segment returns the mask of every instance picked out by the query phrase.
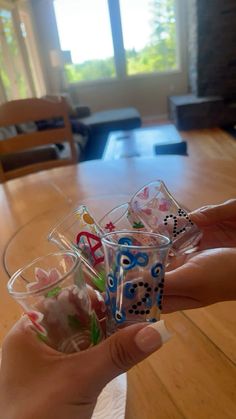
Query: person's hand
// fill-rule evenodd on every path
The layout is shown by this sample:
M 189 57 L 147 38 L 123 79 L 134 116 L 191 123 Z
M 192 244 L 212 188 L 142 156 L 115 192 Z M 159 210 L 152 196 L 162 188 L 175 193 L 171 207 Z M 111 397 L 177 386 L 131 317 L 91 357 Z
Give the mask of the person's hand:
M 232 199 L 218 205 L 210 205 L 195 210 L 189 214 L 192 221 L 203 231 L 203 235 L 197 247 L 197 252 L 190 254 L 183 254 L 170 258 L 167 268 L 167 272 L 173 270 L 184 264 L 187 260 L 195 255 L 200 251 L 215 248 L 236 247 L 236 199 Z
M 3 344 L 1 368 L 0 373 L 0 417 L 6 419 L 86 419 L 91 417 L 98 395 L 106 384 L 115 377 L 126 371 L 161 347 L 164 342 L 168 340 L 170 336 L 162 321 L 149 325 L 141 323 L 122 329 L 98 345 L 82 352 L 68 355 L 57 352 L 38 339 L 28 319 L 25 315 L 16 324 L 6 337 Z
M 185 260 L 183 265 L 173 270 L 166 273 L 163 303 L 163 312 L 167 313 L 180 310 L 196 308 L 222 301 L 236 300 L 236 248 L 221 248 L 206 250 L 194 255 L 190 255 L 189 259 Z
M 231 199 L 219 205 L 206 206 L 196 210 L 190 213 L 191 220 L 203 231 L 203 236 L 199 245 L 199 250 L 220 247 L 236 247 L 236 199 Z

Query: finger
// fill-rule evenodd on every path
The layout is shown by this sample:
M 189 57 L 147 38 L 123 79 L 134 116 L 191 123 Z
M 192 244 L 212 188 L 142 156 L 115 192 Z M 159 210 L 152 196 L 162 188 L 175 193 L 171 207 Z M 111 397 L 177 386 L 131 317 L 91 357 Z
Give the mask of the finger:
M 27 353 L 34 354 L 37 356 L 40 354 L 46 354 L 53 355 L 58 353 L 47 345 L 45 343 L 42 339 L 39 332 L 35 328 L 28 316 L 25 314 L 20 318 L 10 330 L 4 339 L 3 344 L 3 357 L 6 353 L 8 356 L 11 352 L 13 355 L 12 359 L 16 359 L 16 362 L 19 362 L 21 354 L 24 353 L 27 357 Z
M 178 296 L 170 295 L 172 296 L 167 295 L 166 297 L 164 294 L 163 303 L 163 307 L 162 312 L 163 314 L 170 313 L 182 310 L 194 309 L 202 307 L 202 303 L 196 299 L 189 297 L 185 296 L 187 297 L 176 295 Z
M 198 226 L 202 226 L 211 225 L 219 222 L 232 220 L 235 219 L 236 221 L 236 199 L 231 199 L 219 205 L 211 205 L 203 207 L 194 211 L 190 213 L 191 220 L 197 224 Z
M 236 291 L 234 278 L 236 274 L 235 257 L 236 259 L 236 249 L 232 248 L 223 248 L 221 249 L 211 249 L 201 252 L 191 259 L 190 259 L 182 266 L 172 271 L 166 273 L 166 278 L 164 292 L 164 299 L 167 297 L 180 297 L 179 303 L 183 300 L 184 304 L 182 308 L 180 305 L 179 309 L 191 308 L 192 300 L 199 302 L 203 306 L 215 303 L 219 301 L 226 301 L 235 299 Z M 185 306 L 186 300 L 182 297 L 186 297 L 191 299 L 189 308 Z
M 104 341 L 97 346 L 82 353 L 87 366 L 87 374 L 91 373 L 94 377 L 94 391 L 100 391 L 107 383 L 120 374 L 126 371 L 147 357 L 162 346 L 166 342 L 170 339 L 171 335 L 165 326 L 164 320 L 147 325 L 143 323 L 130 326 L 120 330 Z M 73 366 L 75 361 L 73 360 Z
M 195 287 L 196 280 L 199 276 L 199 270 L 198 265 L 191 267 L 191 259 L 190 261 L 174 270 L 166 272 L 165 278 L 164 297 L 169 296 L 179 296 L 183 297 L 185 296 L 189 296 L 189 292 L 191 288 Z

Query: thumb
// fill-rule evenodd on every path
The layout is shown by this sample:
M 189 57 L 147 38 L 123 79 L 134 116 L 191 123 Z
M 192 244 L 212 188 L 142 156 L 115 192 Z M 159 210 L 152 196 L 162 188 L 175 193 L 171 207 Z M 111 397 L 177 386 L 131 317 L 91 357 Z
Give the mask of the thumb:
M 219 205 L 211 205 L 200 208 L 190 213 L 191 220 L 200 226 L 205 226 L 210 225 L 224 221 L 236 219 L 236 199 L 231 199 Z
M 95 371 L 95 376 L 99 378 L 100 383 L 102 387 L 107 383 L 120 374 L 126 371 L 147 357 L 162 346 L 166 342 L 170 339 L 171 335 L 165 326 L 164 321 L 162 320 L 148 325 L 141 323 L 124 328 L 120 330 L 94 348 L 88 351 L 87 354 L 91 361 L 95 359 L 95 365 L 91 366 Z

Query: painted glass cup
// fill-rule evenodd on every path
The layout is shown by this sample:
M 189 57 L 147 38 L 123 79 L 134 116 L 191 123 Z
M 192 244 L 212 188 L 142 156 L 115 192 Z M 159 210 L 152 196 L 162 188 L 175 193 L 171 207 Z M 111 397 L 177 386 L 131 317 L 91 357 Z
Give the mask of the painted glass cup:
M 107 278 L 106 283 L 106 302 L 108 309 L 107 332 L 108 334 L 112 333 L 121 327 L 138 322 L 159 320 L 162 307 L 162 299 L 163 293 L 165 268 L 170 242 L 169 238 L 158 234 L 131 230 L 127 231 L 123 230 L 105 234 L 102 238 L 102 242 L 104 249 Z
M 131 211 L 129 203 L 124 203 L 114 208 L 106 214 L 103 217 L 99 222 L 100 226 L 105 233 L 110 232 L 117 230 L 130 229 L 132 228 L 136 230 L 144 230 L 145 228 L 139 217 Z
M 81 262 L 77 254 L 72 252 L 67 251 L 50 254 L 36 259 L 24 267 L 18 270 L 11 278 L 8 283 L 8 290 L 11 296 L 21 305 L 32 322 L 39 337 L 45 341 L 48 345 L 61 352 L 70 353 L 80 351 L 88 348 L 98 343 L 102 338 L 102 333 L 99 322 L 95 313 L 91 307 L 91 303 L 86 286 L 80 275 L 79 266 Z
M 202 235 L 201 231 L 198 228 L 191 220 L 186 210 L 178 204 L 178 203 L 170 193 L 162 180 L 157 180 L 146 185 L 137 192 L 132 198 L 130 202 L 131 210 L 139 216 L 147 230 L 165 235 L 171 239 L 172 243 L 171 249 L 174 254 L 180 254 L 194 249 L 198 243 Z
M 90 284 L 93 285 L 101 291 L 104 291 L 105 287 L 105 279 L 104 256 L 103 250 L 101 242 L 101 238 L 103 231 L 90 213 L 86 206 L 82 205 L 69 214 L 56 224 L 48 234 L 48 240 L 53 242 L 61 249 L 66 249 L 74 251 L 78 253 L 82 261 L 81 267 L 81 272 L 84 276 L 84 280 Z

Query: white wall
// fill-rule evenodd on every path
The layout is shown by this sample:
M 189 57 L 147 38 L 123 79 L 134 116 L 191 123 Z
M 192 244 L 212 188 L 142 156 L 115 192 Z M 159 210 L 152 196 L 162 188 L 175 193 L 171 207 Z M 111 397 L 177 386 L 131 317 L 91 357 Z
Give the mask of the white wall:
M 171 73 L 134 76 L 120 80 L 111 80 L 87 83 L 80 83 L 71 85 L 69 90 L 73 98 L 74 102 L 89 105 L 93 111 L 130 106 L 136 107 L 140 112 L 142 116 L 149 117 L 162 117 L 168 113 L 167 100 L 168 95 L 185 94 L 188 90 L 187 48 L 187 10 L 188 0 L 177 0 L 178 25 L 180 70 Z M 49 58 L 51 54 L 49 49 L 56 51 L 59 47 L 58 34 L 55 26 L 56 22 L 52 15 L 52 7 L 49 8 L 50 18 L 45 19 L 46 10 L 50 0 L 38 0 L 37 14 L 36 19 L 38 23 L 38 30 L 44 31 L 41 37 L 43 44 L 41 50 L 47 65 L 47 76 L 50 93 L 59 93 L 64 89 L 63 80 L 60 69 L 52 65 Z M 45 40 L 45 36 L 51 37 L 51 40 Z M 41 2 L 42 10 L 38 7 Z M 50 24 L 50 28 L 46 27 L 47 23 Z M 49 66 L 52 66 L 49 72 Z

